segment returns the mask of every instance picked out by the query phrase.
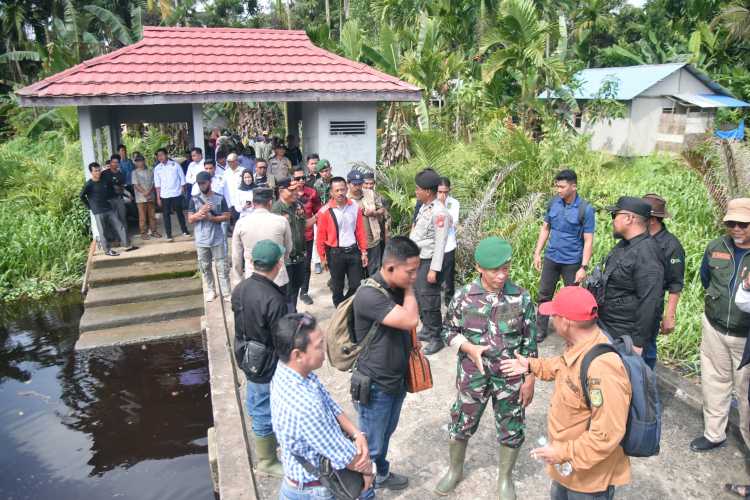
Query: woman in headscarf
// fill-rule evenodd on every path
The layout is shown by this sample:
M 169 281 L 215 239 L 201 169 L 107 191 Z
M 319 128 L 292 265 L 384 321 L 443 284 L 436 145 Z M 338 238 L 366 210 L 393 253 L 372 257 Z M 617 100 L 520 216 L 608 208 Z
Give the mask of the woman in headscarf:
M 254 178 L 252 172 L 249 170 L 244 170 L 242 176 L 238 193 L 240 211 L 239 218 L 241 218 L 252 212 L 253 208 L 252 202 L 253 194 L 252 192 L 255 187 Z

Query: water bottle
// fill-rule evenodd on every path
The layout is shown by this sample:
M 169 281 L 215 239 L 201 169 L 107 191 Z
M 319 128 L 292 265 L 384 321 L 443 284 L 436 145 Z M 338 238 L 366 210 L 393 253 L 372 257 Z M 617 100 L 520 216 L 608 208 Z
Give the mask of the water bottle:
M 566 477 L 570 475 L 573 470 L 572 466 L 569 462 L 565 462 L 560 464 L 554 464 L 554 466 L 557 471 L 561 476 Z M 545 447 L 549 445 L 547 438 L 542 435 L 537 441 L 538 447 Z

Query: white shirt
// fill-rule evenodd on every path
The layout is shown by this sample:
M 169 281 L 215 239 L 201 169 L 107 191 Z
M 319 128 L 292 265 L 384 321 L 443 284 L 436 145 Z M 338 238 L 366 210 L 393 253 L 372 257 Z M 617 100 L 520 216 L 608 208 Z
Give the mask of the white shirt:
M 444 252 L 446 253 L 455 250 L 457 246 L 456 233 L 456 227 L 459 218 L 460 204 L 458 200 L 450 196 L 447 196 L 445 205 L 451 216 L 452 220 L 452 224 L 449 229 Z
M 234 172 L 230 167 L 226 169 L 222 176 L 224 180 L 226 187 L 225 186 L 227 196 L 225 196 L 228 205 L 238 211 L 242 208 L 239 203 L 238 194 L 244 168 L 239 165 Z
M 187 184 L 195 184 L 196 181 L 196 177 L 198 173 L 204 170 L 204 161 L 203 159 L 198 162 L 192 161 L 187 168 L 186 179 Z
M 214 193 L 219 194 L 226 199 L 226 186 L 222 176 L 218 175 L 214 175 L 211 179 L 211 189 Z M 200 192 L 199 186 L 194 182 L 192 186 L 191 196 L 199 196 Z
M 336 219 L 338 226 L 338 245 L 343 248 L 350 247 L 357 244 L 355 231 L 359 206 L 353 200 L 352 203 L 345 205 L 342 209 L 335 205 L 333 208 L 333 213 Z
M 185 176 L 180 165 L 169 158 L 166 163 L 158 163 L 154 170 L 154 186 L 160 189 L 160 198 L 174 198 L 182 195 L 182 187 L 185 183 Z
M 241 207 L 241 210 L 238 210 L 240 214 L 239 217 L 240 219 L 248 215 L 253 212 L 254 208 L 252 205 L 253 197 L 253 192 L 250 190 L 237 190 L 237 199 L 239 207 Z M 248 208 L 247 202 L 252 203 Z

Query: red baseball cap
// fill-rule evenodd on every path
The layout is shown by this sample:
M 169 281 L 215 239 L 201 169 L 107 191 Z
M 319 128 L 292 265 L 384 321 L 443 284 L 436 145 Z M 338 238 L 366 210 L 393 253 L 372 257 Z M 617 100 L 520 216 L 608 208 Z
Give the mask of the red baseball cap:
M 544 315 L 551 316 L 560 316 L 573 321 L 584 321 L 596 319 L 598 316 L 598 307 L 594 296 L 585 288 L 578 286 L 566 286 L 559 291 L 554 297 L 552 301 L 546 302 L 539 306 L 539 312 Z

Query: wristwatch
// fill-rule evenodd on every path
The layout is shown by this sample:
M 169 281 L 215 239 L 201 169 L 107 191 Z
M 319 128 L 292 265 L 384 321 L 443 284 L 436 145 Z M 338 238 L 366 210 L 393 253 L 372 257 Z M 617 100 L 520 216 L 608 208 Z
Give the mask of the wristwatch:
M 588 271 L 588 266 L 589 268 L 588 264 L 583 264 L 580 266 L 584 271 Z

